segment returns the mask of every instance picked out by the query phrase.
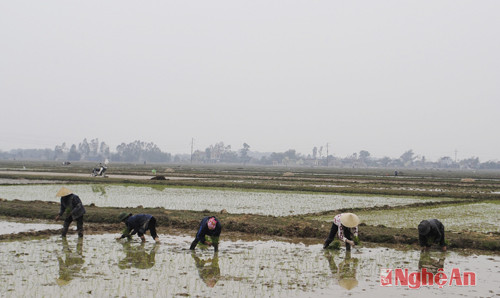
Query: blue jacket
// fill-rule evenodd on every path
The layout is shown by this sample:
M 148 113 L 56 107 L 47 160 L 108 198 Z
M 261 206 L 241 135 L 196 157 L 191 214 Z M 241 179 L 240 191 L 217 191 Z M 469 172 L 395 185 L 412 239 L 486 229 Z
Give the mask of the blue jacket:
M 195 238 L 196 241 L 203 243 L 201 244 L 205 244 L 205 235 L 218 237 L 221 233 L 221 225 L 219 220 L 213 216 L 209 216 L 202 219 L 201 223 L 200 221 L 200 226 Z M 210 218 L 211 218 L 214 217 L 217 222 L 216 226 L 214 230 L 210 230 L 208 227 L 207 223 Z

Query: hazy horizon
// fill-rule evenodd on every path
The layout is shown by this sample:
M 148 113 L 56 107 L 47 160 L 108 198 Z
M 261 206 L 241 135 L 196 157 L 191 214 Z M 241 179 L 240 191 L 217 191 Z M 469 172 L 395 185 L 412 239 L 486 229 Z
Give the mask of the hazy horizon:
M 392 159 L 396 159 L 409 150 L 412 150 L 414 154 L 414 156 L 418 158 L 425 157 L 427 161 L 436 161 L 442 157 L 449 157 L 453 160 L 457 159 L 459 160 L 478 157 L 480 160 L 480 162 L 493 161 L 498 161 L 496 160 L 484 160 L 475 155 L 459 158 L 458 156 L 458 152 L 452 152 L 452 154 L 446 155 L 441 156 L 435 159 L 431 158 L 420 152 L 416 152 L 412 149 L 410 148 L 396 156 L 392 156 L 386 155 L 376 156 L 369 152 L 371 158 L 379 158 L 388 157 Z M 294 148 L 290 148 L 286 150 L 280 151 L 261 151 L 253 150 L 252 151 L 250 147 L 249 153 L 258 154 L 282 153 L 289 150 L 296 150 L 296 152 L 304 155 L 305 156 L 312 155 L 314 146 L 309 152 L 299 152 Z M 331 144 L 328 149 L 328 155 L 333 156 L 339 158 L 343 158 L 350 157 L 353 153 L 359 154 L 363 149 L 356 151 L 354 151 L 349 154 L 342 156 L 332 153 Z M 161 148 L 160 147 L 161 152 L 170 153 L 173 155 L 179 154 L 180 155 L 190 155 L 190 151 L 188 152 L 170 152 Z M 6 152 L 13 150 L 36 149 L 49 149 L 54 150 L 56 145 L 51 148 L 13 148 L 9 150 L 0 150 Z M 244 147 L 242 146 L 236 147 L 224 142 L 225 145 L 231 145 L 231 150 L 231 151 L 240 152 L 238 151 Z M 99 142 L 103 142 L 110 146 L 110 152 L 116 152 L 116 146 L 111 146 L 104 140 L 99 140 Z M 326 144 L 322 150 L 322 158 L 326 158 L 327 150 Z M 319 152 L 321 146 L 317 146 L 317 158 L 321 158 Z M 207 148 L 195 148 L 193 145 L 193 151 L 199 150 L 203 151 Z M 69 150 L 72 144 L 66 143 L 66 148 Z M 150 143 L 150 141 L 141 140 L 137 140 L 146 143 Z M 127 144 L 134 142 L 135 140 L 130 142 L 120 142 Z M 209 145 L 214 145 L 220 142 L 214 142 Z M 80 142 L 74 144 L 78 147 Z M 91 138 L 86 140 L 90 143 Z M 154 142 L 151 142 L 156 145 L 158 145 Z M 62 145 L 61 143 L 56 146 Z
M 500 102 L 500 38 L 500 2 L 492 0 L 475 2 L 456 0 L 406 2 L 402 1 L 296 1 L 276 2 L 192 1 L 188 2 L 168 1 L 143 3 L 127 0 L 71 2 L 50 0 L 46 1 L 4 1 L 0 3 L 0 96 L 2 100 L 0 116 L 0 150 L 53 148 L 65 142 L 78 145 L 84 138 L 105 141 L 113 151 L 117 145 L 137 140 L 156 143 L 162 151 L 177 154 L 190 153 L 192 137 L 195 149 L 201 150 L 220 141 L 238 151 L 247 142 L 253 152 L 282 152 L 293 149 L 302 154 L 312 154 L 312 148 L 329 145 L 329 153 L 341 158 L 366 149 L 374 157 L 398 157 L 408 150 L 432 160 L 447 156 L 459 159 L 478 157 L 481 161 L 500 160 L 500 141 L 498 137 Z

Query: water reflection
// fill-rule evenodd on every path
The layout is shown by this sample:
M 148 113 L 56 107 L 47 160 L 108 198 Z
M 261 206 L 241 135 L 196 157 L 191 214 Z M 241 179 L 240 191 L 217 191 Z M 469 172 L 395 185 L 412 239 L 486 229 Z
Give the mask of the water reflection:
M 131 269 L 121 270 L 117 263 L 127 255 L 124 248 L 130 245 L 114 242 L 114 234 L 86 235 L 83 254 L 85 261 L 78 275 L 66 286 L 58 286 L 55 282 L 59 275 L 57 256 L 61 256 L 61 276 L 65 277 L 65 272 L 78 272 L 77 266 L 69 271 L 67 264 L 71 264 L 71 254 L 66 247 L 63 251 L 59 235 L 48 238 L 13 241 L 0 241 L 0 297 L 73 297 L 77 296 L 108 297 L 162 297 L 166 296 L 231 297 L 323 297 L 342 296 L 383 298 L 388 297 L 491 297 L 500 292 L 498 277 L 500 270 L 500 256 L 455 249 L 444 253 L 433 251 L 426 255 L 415 249 L 398 249 L 374 246 L 367 244 L 352 251 L 352 256 L 359 259 L 358 263 L 341 249 L 337 251 L 322 250 L 320 244 L 307 245 L 276 241 L 225 240 L 218 260 L 212 251 L 196 250 L 194 256 L 185 248 L 192 239 L 190 235 L 161 235 L 168 246 L 159 245 L 155 257 L 155 266 L 144 271 L 132 267 L 131 260 L 127 261 Z M 402 286 L 380 287 L 381 268 L 408 269 L 410 273 L 417 272 L 420 256 L 425 264 L 426 256 L 439 260 L 446 256 L 445 271 L 449 278 L 452 267 L 477 273 L 478 286 L 448 286 L 441 288 L 435 284 L 418 290 Z M 68 237 L 69 246 L 78 260 L 77 237 Z M 138 242 L 132 242 L 133 249 L 149 252 L 153 247 L 153 243 L 146 243 L 142 248 Z M 350 276 L 352 284 L 359 283 L 349 291 L 340 287 Z M 212 289 L 202 280 L 210 280 L 210 274 L 215 285 Z M 426 279 L 421 279 L 421 286 L 426 285 Z
M 105 186 L 101 185 L 92 185 L 91 188 L 92 188 L 92 192 L 96 193 L 100 193 L 101 196 L 105 196 L 106 195 L 106 191 Z
M 338 280 L 339 285 L 344 288 L 348 290 L 352 289 L 358 285 L 358 281 L 356 277 L 356 273 L 359 261 L 358 258 L 351 258 L 351 251 L 346 251 L 344 259 L 337 266 L 335 262 L 335 258 L 340 253 L 336 252 L 332 252 L 331 250 L 325 250 L 324 254 L 328 261 L 330 269 L 333 274 Z
M 72 279 L 78 276 L 82 267 L 85 262 L 83 255 L 83 238 L 78 237 L 76 248 L 76 253 L 71 250 L 69 246 L 68 242 L 66 238 L 62 238 L 63 250 L 64 258 L 58 255 L 59 269 L 59 276 L 56 281 L 58 285 L 62 286 L 70 283 Z
M 438 270 L 439 269 L 444 267 L 445 257 L 446 252 L 440 252 L 438 256 L 437 257 L 433 257 L 429 251 L 424 251 L 420 253 L 419 263 L 418 264 L 419 270 L 422 270 L 424 268 L 429 272 L 436 274 Z
M 145 243 L 141 243 L 140 245 L 132 245 L 129 241 L 122 243 L 124 251 L 126 255 L 123 259 L 119 261 L 118 265 L 120 269 L 129 269 L 133 267 L 140 269 L 148 269 L 152 268 L 155 264 L 155 258 L 158 247 L 155 243 L 151 250 L 147 251 L 145 247 Z
M 203 281 L 209 287 L 214 287 L 219 279 L 220 277 L 220 270 L 218 256 L 218 252 L 215 252 L 212 258 L 204 259 L 198 257 L 195 251 L 192 251 L 192 256 L 194 260 L 200 276 Z

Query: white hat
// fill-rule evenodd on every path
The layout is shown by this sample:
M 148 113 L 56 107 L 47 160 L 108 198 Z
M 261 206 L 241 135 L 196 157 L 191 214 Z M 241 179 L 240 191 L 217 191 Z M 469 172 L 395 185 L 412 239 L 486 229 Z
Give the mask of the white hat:
M 69 195 L 73 193 L 72 191 L 65 187 L 63 187 L 57 192 L 56 197 L 63 197 Z
M 360 222 L 359 217 L 356 215 L 352 213 L 343 213 L 342 215 L 341 213 L 340 219 L 341 223 L 346 227 L 352 228 L 358 226 Z

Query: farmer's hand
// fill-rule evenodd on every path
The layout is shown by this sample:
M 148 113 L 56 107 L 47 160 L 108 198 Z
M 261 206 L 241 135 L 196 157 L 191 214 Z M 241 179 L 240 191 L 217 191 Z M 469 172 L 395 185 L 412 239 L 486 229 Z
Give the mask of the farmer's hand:
M 204 243 L 208 246 L 211 246 L 213 244 L 209 241 L 207 241 Z
M 350 245 L 354 247 L 355 245 L 354 241 L 350 240 L 346 240 L 346 242 L 350 244 Z
M 60 216 L 58 214 L 55 218 L 56 221 L 60 219 Z
M 446 251 L 447 250 L 447 246 L 443 246 L 442 249 L 442 251 Z
M 141 240 L 141 242 L 146 242 L 145 236 L 143 235 L 144 236 L 140 236 Z

